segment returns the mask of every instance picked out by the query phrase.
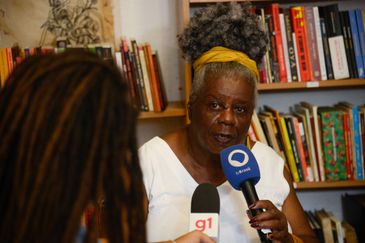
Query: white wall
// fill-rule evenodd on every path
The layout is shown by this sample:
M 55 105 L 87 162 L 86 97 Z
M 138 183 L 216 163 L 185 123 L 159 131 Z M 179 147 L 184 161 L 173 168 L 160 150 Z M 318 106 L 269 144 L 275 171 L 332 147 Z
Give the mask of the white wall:
M 161 64 L 163 71 L 163 75 L 169 100 L 181 100 L 183 96 L 183 80 L 179 77 L 180 73 L 179 66 L 179 53 L 176 40 L 177 30 L 177 15 L 176 0 L 114 0 L 116 20 L 115 22 L 116 30 L 116 37 L 124 36 L 128 38 L 135 38 L 140 42 L 149 41 L 154 49 L 157 49 L 160 54 Z M 321 105 L 331 105 L 340 100 L 347 100 L 357 104 L 365 103 L 365 97 L 364 88 L 356 89 L 304 92 L 274 93 L 260 94 L 258 104 L 259 107 L 265 104 L 269 104 L 281 111 L 287 112 L 289 106 L 300 101 L 304 100 Z M 305 191 L 298 192 L 298 196 L 304 208 L 308 210 L 326 208 L 331 211 L 337 216 L 342 218 L 341 197 L 342 193 L 365 193 L 365 189 L 349 190 L 337 190 Z M 154 136 L 162 134 L 182 126 L 183 122 L 183 118 L 167 118 L 163 119 L 153 119 L 140 121 L 138 127 L 138 141 L 141 145 L 146 141 Z M 365 1 L 352 1 L 351 5 L 342 6 L 343 8 L 360 7 L 365 8 Z

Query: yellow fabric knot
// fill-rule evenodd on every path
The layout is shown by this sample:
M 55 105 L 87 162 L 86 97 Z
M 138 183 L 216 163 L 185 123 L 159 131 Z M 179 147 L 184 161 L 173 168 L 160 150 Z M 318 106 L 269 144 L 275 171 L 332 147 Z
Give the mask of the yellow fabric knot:
M 218 62 L 232 62 L 230 61 L 236 62 L 244 66 L 254 73 L 257 77 L 258 80 L 259 78 L 259 73 L 256 62 L 248 57 L 247 55 L 242 52 L 234 50 L 220 46 L 216 46 L 205 52 L 193 63 L 193 67 L 195 71 L 198 71 L 203 65 L 207 63 Z

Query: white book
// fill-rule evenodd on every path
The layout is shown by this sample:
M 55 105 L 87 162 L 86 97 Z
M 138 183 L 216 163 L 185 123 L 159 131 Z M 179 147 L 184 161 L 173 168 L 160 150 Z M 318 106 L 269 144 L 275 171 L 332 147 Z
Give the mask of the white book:
M 350 78 L 348 65 L 346 55 L 345 47 L 344 43 L 344 39 L 342 35 L 337 35 L 339 36 L 329 37 L 328 40 L 329 46 L 332 64 L 332 66 L 334 74 L 334 79 L 342 79 L 349 78 L 349 76 Z
M 292 78 L 290 66 L 289 57 L 288 44 L 286 34 L 286 29 L 285 24 L 284 15 L 285 14 L 281 13 L 279 15 L 281 32 L 282 39 L 284 52 L 284 56 L 286 69 L 287 78 L 288 82 L 292 82 Z
M 314 6 L 313 8 L 314 18 L 315 29 L 317 44 L 318 54 L 320 66 L 321 76 L 321 80 L 327 80 L 327 74 L 325 60 L 323 44 L 321 28 L 320 23 L 319 13 L 318 6 Z

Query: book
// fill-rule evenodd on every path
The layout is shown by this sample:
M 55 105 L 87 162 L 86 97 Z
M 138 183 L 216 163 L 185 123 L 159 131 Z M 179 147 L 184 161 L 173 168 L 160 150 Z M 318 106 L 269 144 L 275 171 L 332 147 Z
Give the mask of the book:
M 307 145 L 307 140 L 304 129 L 303 122 L 299 120 L 296 116 L 293 116 L 292 119 L 298 146 L 299 154 L 299 155 L 301 159 L 303 171 L 305 177 L 305 181 L 309 181 L 310 182 L 314 181 L 311 165 L 309 157 L 309 153 Z
M 293 30 L 295 34 L 297 49 L 297 53 L 300 73 L 301 81 L 311 81 L 311 67 L 307 40 L 306 25 L 304 14 L 304 7 L 302 6 L 290 7 L 292 22 Z
M 323 6 L 319 6 L 319 12 L 320 16 L 324 18 L 326 24 L 326 28 L 332 64 L 332 68 L 334 75 L 334 79 L 342 79 L 350 77 L 345 48 L 343 34 L 342 36 L 341 24 L 339 14 L 338 4 L 330 4 Z
M 327 80 L 327 74 L 326 67 L 324 50 L 322 36 L 321 28 L 321 24 L 319 14 L 318 6 L 313 6 L 313 14 L 315 31 L 317 48 L 320 67 L 321 76 L 321 80 Z
M 167 97 L 165 88 L 163 80 L 162 71 L 159 60 L 158 53 L 155 49 L 152 54 L 153 63 L 153 67 L 156 74 L 156 79 L 158 91 L 158 96 L 160 101 L 161 109 L 162 111 L 166 109 L 168 103 L 167 101 Z
M 269 46 L 268 50 L 269 58 L 270 74 L 269 72 L 270 79 L 272 83 L 280 82 L 280 73 L 279 62 L 277 53 L 275 33 L 273 16 L 270 14 L 266 14 L 265 17 L 265 21 L 267 24 L 267 28 L 269 35 Z
M 320 22 L 322 37 L 323 46 L 325 61 L 327 75 L 327 79 L 329 80 L 334 79 L 333 71 L 332 67 L 332 63 L 329 46 L 327 33 L 326 31 L 326 27 L 324 19 L 320 17 Z
M 319 107 L 318 110 L 321 122 L 321 133 L 324 165 L 325 179 L 330 181 L 347 180 L 346 157 L 346 147 L 344 134 L 343 119 L 343 112 L 333 107 Z
M 268 14 L 271 14 L 272 18 L 275 41 L 276 46 L 275 46 L 277 54 L 278 62 L 279 66 L 280 82 L 286 82 L 288 81 L 287 77 L 285 61 L 284 50 L 282 37 L 280 23 L 279 8 L 279 4 L 277 3 L 270 3 L 268 9 Z
M 307 176 L 307 169 L 305 161 L 303 161 L 299 151 L 298 144 L 298 140 L 295 131 L 293 120 L 293 116 L 291 115 L 284 115 L 283 118 L 285 122 L 288 134 L 289 139 L 293 153 L 294 158 L 295 160 L 296 166 L 298 173 L 300 182 L 301 181 L 305 181 Z
M 332 226 L 331 220 L 329 216 L 324 209 L 320 209 L 322 210 L 315 210 L 315 215 L 320 223 L 322 230 L 324 242 L 328 243 L 335 242 L 334 240 L 334 236 Z
M 316 36 L 315 23 L 313 7 L 311 6 L 305 6 L 304 9 L 304 16 L 307 28 L 306 27 L 307 32 L 306 30 L 307 36 L 306 34 L 307 39 L 309 54 L 310 61 L 311 67 L 311 80 L 313 80 L 317 81 L 321 80 L 321 70 L 319 57 L 317 41 Z
M 141 104 L 141 111 L 149 111 L 148 104 L 147 94 L 146 89 L 144 82 L 144 79 L 142 69 L 141 62 L 139 54 L 137 41 L 133 38 L 131 41 L 131 49 L 132 47 L 131 56 L 132 62 L 134 70 L 135 78 L 137 82 L 137 88 L 140 95 Z
M 267 145 L 268 143 L 265 135 L 261 125 L 257 114 L 256 111 L 254 111 L 252 117 L 251 124 L 255 132 L 257 138 L 259 139 L 257 140 Z
M 147 63 L 144 50 L 142 45 L 138 45 L 138 49 L 139 57 L 141 63 L 141 67 L 143 76 L 144 88 L 145 86 L 147 100 L 148 108 L 149 111 L 154 111 L 154 106 L 152 97 L 152 93 L 149 76 L 147 69 Z
M 351 128 L 352 132 L 353 155 L 354 166 L 355 170 L 355 175 L 354 179 L 359 180 L 364 180 L 364 169 L 362 148 L 361 131 L 361 127 L 359 117 L 359 106 L 348 102 L 340 102 L 336 105 L 345 108 L 349 111 L 350 116 L 350 120 L 352 120 Z
M 300 179 L 296 163 L 293 152 L 291 143 L 289 137 L 287 128 L 284 117 L 279 113 L 279 111 L 267 105 L 264 105 L 264 110 L 265 110 L 271 113 L 276 119 L 278 126 L 281 139 L 282 137 L 282 142 L 285 154 L 287 160 L 286 161 L 289 167 L 291 174 L 293 178 L 293 181 L 298 182 L 300 181 Z
M 300 104 L 296 104 L 294 107 L 295 113 L 295 115 L 301 119 L 305 133 L 307 144 L 308 153 L 309 159 L 311 165 L 313 177 L 314 181 L 320 181 L 318 163 L 317 163 L 315 147 L 314 138 L 313 134 L 314 132 L 312 128 L 311 119 L 309 108 L 301 106 Z
M 350 77 L 354 78 L 358 77 L 355 61 L 355 56 L 353 47 L 352 34 L 350 25 L 349 20 L 349 12 L 347 11 L 340 11 L 339 14 L 341 23 L 342 31 L 344 38 L 345 48 L 347 60 L 349 65 L 349 69 Z
M 147 62 L 149 65 L 149 69 L 148 67 L 150 77 L 152 93 L 152 97 L 154 106 L 154 110 L 155 112 L 159 112 L 162 111 L 162 105 L 159 96 L 159 91 L 157 78 L 158 79 L 154 64 L 153 58 L 152 55 L 152 49 L 150 43 L 145 43 L 145 49 Z
M 290 66 L 289 57 L 288 43 L 287 39 L 286 30 L 286 24 L 284 18 L 284 14 L 282 13 L 279 14 L 281 31 L 283 45 L 284 55 L 285 64 L 286 70 L 287 82 L 292 82 L 292 78 Z
M 353 48 L 355 56 L 355 64 L 354 62 L 357 72 L 358 76 L 356 77 L 360 78 L 364 78 L 365 76 L 363 59 L 362 54 L 362 50 L 361 50 L 359 33 L 358 28 L 356 13 L 354 9 L 349 9 L 348 12 L 349 19 L 351 32 L 352 34 L 352 40 Z
M 317 167 L 319 174 L 318 173 L 320 182 L 325 180 L 325 176 L 323 158 L 322 150 L 321 137 L 320 131 L 319 120 L 317 110 L 318 110 L 318 106 L 310 103 L 308 102 L 300 102 L 300 105 L 308 109 L 310 117 L 311 128 L 312 127 L 313 128 L 312 135 L 314 139 L 313 140 L 315 150 L 315 154 L 317 163 Z
M 123 69 L 125 73 L 125 77 L 127 78 L 129 86 L 129 91 L 132 101 L 139 110 L 141 106 L 140 102 L 139 93 L 137 90 L 137 83 L 134 79 L 134 77 L 132 69 L 132 63 L 130 57 L 130 53 L 129 49 L 128 42 L 126 39 L 122 39 L 121 42 L 121 47 L 120 47 L 123 65 Z
M 364 67 L 364 72 L 365 70 L 365 20 L 364 22 L 365 16 L 364 14 L 364 19 L 363 18 L 361 9 L 356 9 L 355 11 L 356 15 L 356 19 L 358 30 L 358 32 L 360 44 L 361 53 Z M 363 13 L 365 14 L 365 12 Z
M 283 10 L 285 26 L 285 30 L 287 42 L 287 46 L 289 58 L 289 64 L 288 69 L 290 69 L 291 77 L 291 81 L 295 82 L 299 81 L 297 63 L 296 52 L 296 48 L 294 45 L 294 39 L 292 26 L 290 16 L 290 9 L 288 8 L 284 8 Z
M 274 117 L 272 113 L 265 111 L 260 111 L 258 115 L 261 120 L 263 120 L 264 119 L 268 129 L 268 134 L 272 143 L 273 148 L 286 162 L 286 158 L 282 143 L 281 137 L 279 132 L 279 128 L 277 126 L 276 118 Z
M 344 240 L 345 238 L 346 243 L 358 243 L 358 241 L 357 237 L 356 232 L 353 226 L 348 223 L 349 222 L 344 221 L 343 220 L 342 225 L 344 236 Z
M 354 179 L 354 175 L 353 156 L 353 147 L 352 142 L 351 127 L 350 118 L 347 110 L 343 110 L 342 108 L 343 112 L 343 118 L 344 134 L 346 150 L 346 164 L 347 178 L 348 180 L 352 180 Z
M 315 215 L 313 211 L 305 211 L 306 214 L 311 227 L 316 235 L 320 242 L 324 242 L 322 229 L 318 218 Z

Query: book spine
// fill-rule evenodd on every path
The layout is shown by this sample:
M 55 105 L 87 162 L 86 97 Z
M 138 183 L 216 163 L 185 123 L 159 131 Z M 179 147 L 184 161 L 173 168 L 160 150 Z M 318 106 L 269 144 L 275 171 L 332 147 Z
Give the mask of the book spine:
M 279 126 L 281 135 L 282 135 L 285 152 L 286 156 L 288 161 L 287 160 L 294 182 L 298 182 L 300 181 L 300 177 L 298 171 L 298 170 L 295 159 L 293 153 L 293 152 L 286 125 L 285 120 L 282 116 L 277 117 L 277 118 L 279 122 Z
M 296 35 L 293 31 L 292 36 L 293 44 L 295 57 L 296 65 L 297 74 L 298 78 L 298 81 L 302 81 L 300 74 L 300 68 L 299 63 L 298 50 L 297 52 L 298 48 L 296 42 Z
M 306 165 L 302 160 L 299 153 L 298 142 L 295 132 L 295 130 L 291 117 L 284 117 L 285 123 L 286 123 L 286 127 L 288 132 L 288 136 L 290 141 L 293 153 L 293 155 L 295 160 L 296 166 L 298 173 L 300 182 L 301 181 L 305 181 L 307 176 L 307 170 Z M 306 166 L 304 167 L 303 168 L 303 163 Z
M 293 124 L 295 131 L 297 142 L 299 155 L 301 159 L 303 171 L 305 176 L 305 180 L 308 181 L 312 182 L 314 180 L 313 177 L 312 170 L 309 158 L 309 156 L 306 139 L 302 122 L 299 122 L 297 118 L 293 116 Z
M 282 39 L 283 44 L 284 56 L 286 70 L 287 82 L 292 82 L 292 78 L 290 66 L 289 57 L 288 43 L 286 33 L 286 28 L 285 24 L 284 15 L 285 14 L 281 13 L 279 15 L 280 20 L 280 24 Z
M 320 22 L 322 37 L 324 53 L 327 76 L 328 81 L 329 80 L 334 79 L 333 71 L 332 67 L 332 63 L 329 46 L 327 33 L 326 30 L 326 26 L 325 22 L 323 18 L 320 18 Z
M 360 9 L 356 9 L 356 17 L 358 28 L 359 37 L 361 53 L 363 62 L 364 72 L 365 70 L 365 25 L 364 27 L 365 22 L 363 21 L 362 14 L 362 10 Z M 365 14 L 364 17 L 365 19 Z
M 349 26 L 348 15 L 348 11 L 340 11 L 339 14 L 342 28 L 342 32 L 344 37 L 345 49 L 346 53 L 347 61 L 349 65 L 349 69 L 350 77 L 353 78 L 359 77 L 358 76 L 355 61 L 355 57 L 353 48 L 352 43 L 351 30 Z
M 332 67 L 334 74 L 334 79 L 343 79 L 348 78 L 350 77 L 345 48 L 344 44 L 344 40 L 342 35 L 337 36 L 328 38 L 331 57 L 332 63 Z
M 365 77 L 363 60 L 362 55 L 362 53 L 360 43 L 357 21 L 355 10 L 348 10 L 350 25 L 352 36 L 352 40 L 354 51 L 355 57 L 355 61 L 357 72 L 359 78 L 363 78 Z
M 271 72 L 271 78 L 272 82 L 276 83 L 281 81 L 280 78 L 279 64 L 277 52 L 276 43 L 275 33 L 273 21 L 273 16 L 271 15 L 266 15 L 266 20 L 268 24 L 269 35 L 269 39 L 270 47 L 268 51 L 269 52 Z
M 141 105 L 141 111 L 148 111 L 148 104 L 146 90 L 144 85 L 143 76 L 141 65 L 141 62 L 139 58 L 138 46 L 136 41 L 132 39 L 131 44 L 133 56 L 133 65 L 137 82 L 138 91 L 141 96 L 140 95 Z
M 142 46 L 138 46 L 139 57 L 140 59 L 142 72 L 143 74 L 143 80 L 146 92 L 146 94 L 148 106 L 149 111 L 154 111 L 154 107 L 152 98 L 152 94 L 150 85 L 150 81 L 149 76 L 147 71 L 146 58 L 144 54 L 144 51 Z
M 272 5 L 271 3 L 271 10 L 273 19 L 275 35 L 276 43 L 276 47 L 279 65 L 280 78 L 280 82 L 288 82 L 287 77 L 285 61 L 284 53 L 283 42 L 281 34 L 280 22 L 279 11 L 279 6 L 277 3 L 273 3 Z
M 162 72 L 160 66 L 157 50 L 152 53 L 152 57 L 154 70 L 156 74 L 156 80 L 158 93 L 158 97 L 160 102 L 161 110 L 163 110 L 166 108 L 167 104 L 167 98 L 163 81 Z
M 154 111 L 158 112 L 162 111 L 162 106 L 159 97 L 159 90 L 157 84 L 157 75 L 155 71 L 153 58 L 152 55 L 152 49 L 150 44 L 148 43 L 145 44 L 146 48 L 147 58 L 149 65 L 149 69 L 151 73 L 151 83 L 152 95 L 154 107 Z
M 286 31 L 287 45 L 288 52 L 289 58 L 289 64 L 288 69 L 290 69 L 291 77 L 293 82 L 295 82 L 299 81 L 297 65 L 296 50 L 294 43 L 293 33 L 292 26 L 290 18 L 290 10 L 287 8 L 283 10 L 284 12 L 284 18 Z
M 323 80 L 327 80 L 327 73 L 326 68 L 324 51 L 323 46 L 322 34 L 321 29 L 320 22 L 319 11 L 317 6 L 314 6 L 313 9 L 313 14 L 315 31 L 316 41 L 318 53 L 319 62 L 321 77 L 320 79 Z
M 319 59 L 317 42 L 316 38 L 314 16 L 313 7 L 309 6 L 308 7 L 304 7 L 304 11 L 305 15 L 304 15 L 306 26 L 307 39 L 309 54 L 310 61 L 311 67 L 310 65 L 311 75 L 311 80 L 315 80 L 317 81 L 321 80 L 321 73 Z
M 297 7 L 293 7 L 289 10 L 291 10 L 291 15 L 292 19 L 293 29 L 295 33 L 296 41 L 297 46 L 298 60 L 300 71 L 301 80 L 304 81 L 309 81 L 311 78 L 310 63 L 308 51 L 307 41 L 305 27 L 306 24 L 304 18 L 304 11 L 303 7 L 299 6 Z
M 122 53 L 124 58 L 121 60 L 124 62 L 127 80 L 128 80 L 130 93 L 133 103 L 139 108 L 137 109 L 141 109 L 140 99 L 140 95 L 137 88 L 137 83 L 134 76 L 133 67 L 131 59 L 131 57 L 127 40 L 122 40 L 122 47 L 123 52 Z
M 354 105 L 352 109 L 353 117 L 354 140 L 355 144 L 355 158 L 354 158 L 356 162 L 356 179 L 360 180 L 364 180 L 364 167 L 362 163 L 362 159 L 361 136 L 360 132 L 361 132 L 359 116 L 359 111 L 358 106 Z
M 350 124 L 349 114 L 346 112 L 344 112 L 343 115 L 344 136 L 345 140 L 346 150 L 346 163 L 347 179 L 349 180 L 353 180 L 354 178 L 353 162 L 352 153 L 351 133 Z

